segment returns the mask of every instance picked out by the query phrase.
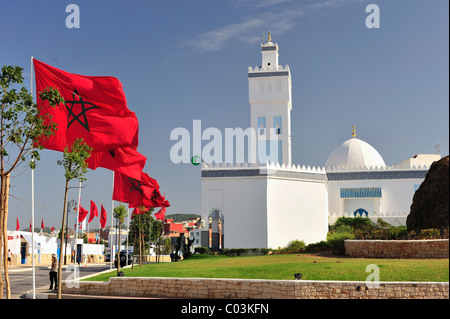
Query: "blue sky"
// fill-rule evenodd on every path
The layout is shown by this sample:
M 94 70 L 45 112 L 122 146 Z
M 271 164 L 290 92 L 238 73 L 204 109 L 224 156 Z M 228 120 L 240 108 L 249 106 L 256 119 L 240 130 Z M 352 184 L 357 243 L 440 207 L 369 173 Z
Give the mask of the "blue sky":
M 247 69 L 261 64 L 260 44 L 264 33 L 271 29 L 273 41 L 279 44 L 280 64 L 290 66 L 293 84 L 292 135 L 292 156 L 294 164 L 323 166 L 328 156 L 336 146 L 351 137 L 352 125 L 356 125 L 357 137 L 375 146 L 388 166 L 419 153 L 434 153 L 436 144 L 440 145 L 440 153 L 447 156 L 449 145 L 449 33 L 448 0 L 402 0 L 390 1 L 334 0 L 258 0 L 80 1 L 0 1 L 0 65 L 18 65 L 24 68 L 24 86 L 30 87 L 30 56 L 66 71 L 88 75 L 108 75 L 118 77 L 123 84 L 129 108 L 136 113 L 140 123 L 139 151 L 148 158 L 145 171 L 158 180 L 171 205 L 167 213 L 200 213 L 200 166 L 172 163 L 168 154 L 175 141 L 170 141 L 170 131 L 181 126 L 192 132 L 192 120 L 202 120 L 202 128 L 215 127 L 220 129 L 250 126 Z M 43 216 L 45 225 L 60 228 L 63 204 L 64 184 L 63 170 L 55 163 L 62 154 L 45 150 L 35 173 L 35 222 L 38 226 Z M 22 228 L 28 227 L 31 214 L 30 171 L 26 170 L 14 175 L 12 181 L 8 229 L 15 229 L 15 221 L 18 216 Z M 89 173 L 82 192 L 82 205 L 88 209 L 90 198 L 111 212 L 112 173 L 104 168 Z M 72 2 L 80 7 L 80 29 L 68 29 L 65 24 L 66 16 L 65 8 Z M 367 29 L 365 7 L 372 2 L 380 7 L 380 29 Z M 78 199 L 77 189 L 69 191 L 69 199 Z M 92 226 L 99 226 L 96 218 Z

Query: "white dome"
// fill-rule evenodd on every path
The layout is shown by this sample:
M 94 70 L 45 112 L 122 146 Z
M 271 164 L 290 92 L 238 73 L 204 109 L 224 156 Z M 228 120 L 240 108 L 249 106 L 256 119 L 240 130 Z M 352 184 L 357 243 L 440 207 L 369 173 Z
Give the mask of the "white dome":
M 334 149 L 329 156 L 326 162 L 325 167 L 332 167 L 353 168 L 366 167 L 366 168 L 378 166 L 385 166 L 385 163 L 383 159 L 376 149 L 369 144 L 363 141 L 356 138 L 351 138 L 340 145 Z

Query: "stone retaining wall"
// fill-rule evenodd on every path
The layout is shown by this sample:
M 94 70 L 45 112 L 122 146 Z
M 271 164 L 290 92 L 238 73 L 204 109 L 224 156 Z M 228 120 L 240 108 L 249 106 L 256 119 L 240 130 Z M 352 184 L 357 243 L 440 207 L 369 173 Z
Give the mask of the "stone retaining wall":
M 157 262 L 157 256 L 151 255 L 152 256 L 147 255 L 143 255 L 142 258 L 143 263 L 149 263 Z M 170 255 L 160 255 L 159 258 L 159 262 L 171 262 Z M 134 256 L 134 262 L 135 264 L 139 264 L 139 260 L 140 256 L 138 255 L 136 256 Z
M 434 240 L 344 240 L 346 255 L 353 257 L 366 258 L 392 258 L 415 259 L 442 258 L 449 258 L 449 239 L 438 239 Z
M 113 277 L 107 282 L 63 282 L 62 289 L 62 294 L 119 296 L 201 299 L 449 299 L 449 282 L 443 282 L 380 282 L 378 287 L 371 287 L 372 282 L 283 280 L 220 279 L 198 278 L 181 278 L 141 277 L 128 278 L 124 277 Z

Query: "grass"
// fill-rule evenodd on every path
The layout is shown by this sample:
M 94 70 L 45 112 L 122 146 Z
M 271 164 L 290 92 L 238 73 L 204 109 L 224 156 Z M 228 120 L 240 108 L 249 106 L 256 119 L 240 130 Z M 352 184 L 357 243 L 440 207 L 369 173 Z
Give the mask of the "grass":
M 204 278 L 266 279 L 293 280 L 293 273 L 301 273 L 304 280 L 365 281 L 371 272 L 365 272 L 367 265 L 374 264 L 379 267 L 380 281 L 418 281 L 449 282 L 449 259 L 375 259 L 353 258 L 326 257 L 304 254 L 283 254 L 281 255 L 247 256 L 238 257 L 195 255 L 188 259 L 180 262 L 146 264 L 141 267 L 137 265 L 132 268 L 121 269 L 126 277 L 179 277 Z M 116 270 L 85 279 L 89 281 L 108 281 L 110 277 L 116 277 Z

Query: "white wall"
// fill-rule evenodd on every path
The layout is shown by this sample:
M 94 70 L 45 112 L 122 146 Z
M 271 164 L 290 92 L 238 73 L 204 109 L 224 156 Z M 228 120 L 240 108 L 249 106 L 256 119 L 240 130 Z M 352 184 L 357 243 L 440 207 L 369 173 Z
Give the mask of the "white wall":
M 202 217 L 205 221 L 212 210 L 218 208 L 224 217 L 224 248 L 274 248 L 283 247 L 293 240 L 303 240 L 307 244 L 325 240 L 328 228 L 328 196 L 324 173 L 316 172 L 319 177 L 317 181 L 299 179 L 301 169 L 272 169 L 260 169 L 265 175 L 242 177 L 202 177 Z M 277 177 L 275 173 L 279 170 L 282 174 Z M 226 173 L 228 169 L 224 168 L 222 172 Z M 308 170 L 309 174 L 315 174 Z
M 268 195 L 268 248 L 272 248 L 285 247 L 292 240 L 302 240 L 307 244 L 318 242 L 326 239 L 328 227 L 328 197 L 326 183 L 322 182 L 305 181 L 274 178 L 269 178 L 267 191 Z
M 41 253 L 44 254 L 50 254 L 57 253 L 58 243 L 57 237 L 38 236 L 37 242 L 41 244 L 41 249 L 42 249 Z
M 420 185 L 423 181 L 423 179 L 391 179 L 387 180 L 361 180 L 339 181 L 328 181 L 329 193 L 329 209 L 330 213 L 337 212 L 345 212 L 344 210 L 343 199 L 340 198 L 340 188 L 381 188 L 382 193 L 381 202 L 381 212 L 398 213 L 409 213 L 415 191 L 415 185 Z M 370 214 L 372 212 L 368 210 Z
M 250 104 L 255 103 L 261 103 L 285 101 L 292 102 L 291 86 L 292 88 L 291 78 L 290 73 L 289 75 L 262 77 L 255 77 L 249 78 L 249 100 Z M 250 72 L 249 68 L 249 73 L 284 71 L 289 71 L 289 66 L 280 66 L 276 67 L 271 67 L 258 69 L 256 68 Z
M 91 255 L 102 255 L 104 250 L 104 245 L 102 244 L 82 244 L 82 254 Z
M 52 254 L 57 252 L 58 243 L 56 237 L 41 236 L 36 233 L 34 235 L 34 240 L 36 244 L 41 244 L 41 254 Z M 26 240 L 20 237 L 23 234 L 31 238 L 31 232 L 15 231 L 8 231 L 8 237 L 13 239 L 8 239 L 8 249 L 10 249 L 13 254 L 20 254 L 21 242 Z M 37 253 L 39 249 L 35 248 L 35 253 Z M 28 243 L 29 247 L 32 246 Z
M 358 203 L 369 212 L 369 217 L 374 211 L 382 215 L 389 215 L 400 216 L 405 216 L 400 219 L 402 224 L 406 221 L 406 217 L 409 213 L 415 191 L 418 185 L 422 183 L 424 179 L 385 179 L 383 180 L 363 180 L 331 181 L 328 182 L 329 194 L 329 211 L 330 215 L 348 214 L 353 214 L 354 210 Z M 340 198 L 340 188 L 381 188 L 382 194 L 382 198 L 350 199 L 344 199 Z M 385 221 L 389 222 L 387 219 L 382 217 Z M 330 222 L 334 221 L 334 217 Z
M 282 140 L 282 160 L 286 165 L 291 163 L 291 132 L 290 119 L 289 102 L 280 102 L 278 103 L 273 103 L 251 104 L 251 125 L 255 130 L 257 139 L 270 140 Z M 273 128 L 273 118 L 276 116 L 282 116 L 281 134 L 279 135 L 270 134 L 270 128 Z M 260 136 L 257 125 L 257 117 L 266 117 L 266 134 Z
M 206 221 L 213 208 L 219 208 L 224 217 L 224 248 L 263 248 L 267 246 L 266 187 L 267 183 L 265 177 L 233 178 L 202 178 L 202 219 Z
M 418 167 L 419 165 L 423 167 L 423 166 L 430 167 L 434 161 L 438 161 L 441 157 L 441 155 L 439 154 L 419 154 L 414 157 L 406 159 L 400 162 L 393 165 L 397 168 L 404 169 L 410 169 L 414 167 L 412 166 Z
M 400 179 L 398 180 L 390 180 L 384 183 L 382 188 L 383 196 L 381 203 L 381 208 L 383 212 L 395 213 L 399 213 L 403 212 L 409 214 L 415 191 L 415 185 L 420 185 L 423 181 L 423 179 L 406 179 L 404 180 Z
M 17 255 L 15 254 L 20 254 L 20 241 L 21 243 L 20 233 L 22 232 L 18 231 L 7 231 L 8 239 L 8 249 L 10 250 L 12 254 Z M 3 252 L 2 250 L 3 246 L 0 246 L 0 251 Z

